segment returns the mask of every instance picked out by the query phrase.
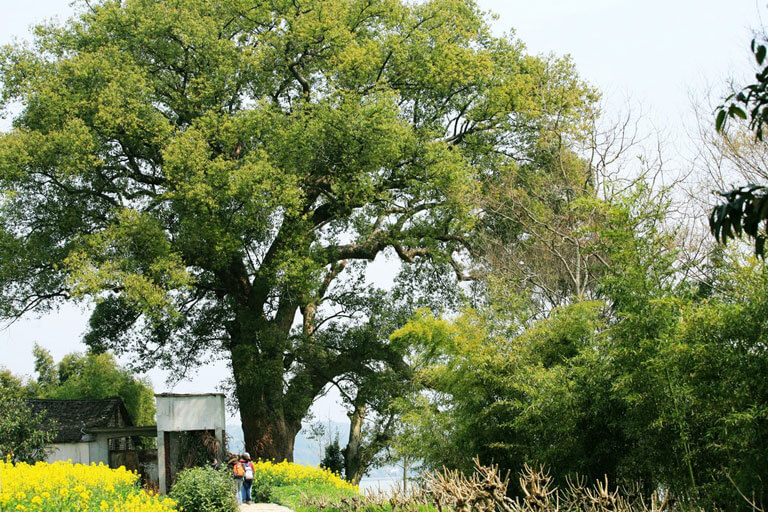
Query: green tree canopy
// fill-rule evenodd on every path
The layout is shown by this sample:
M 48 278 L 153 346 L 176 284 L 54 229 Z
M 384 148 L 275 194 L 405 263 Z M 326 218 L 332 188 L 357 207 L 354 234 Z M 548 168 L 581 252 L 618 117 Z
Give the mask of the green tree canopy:
M 105 398 L 118 395 L 123 401 L 129 414 L 136 425 L 152 425 L 155 421 L 155 402 L 153 389 L 148 379 L 139 379 L 135 377 L 127 370 L 118 366 L 113 356 L 107 353 L 95 355 L 89 354 L 85 356 L 71 355 L 61 361 L 59 365 L 60 384 L 51 388 L 43 393 L 45 398 Z M 62 364 L 74 361 L 82 365 L 77 371 L 67 374 L 71 367 Z
M 14 461 L 33 463 L 44 459 L 46 454 L 45 447 L 56 437 L 56 425 L 47 420 L 44 412 L 33 414 L 26 402 L 21 389 L 13 386 L 0 385 L 0 457 L 5 460 L 8 456 Z M 10 381 L 15 382 L 11 375 L 5 371 L 1 374 L 3 383 Z M 39 428 L 43 424 L 47 425 L 45 429 Z
M 1 387 L 8 392 L 20 396 L 24 396 L 28 394 L 28 389 L 25 385 L 22 379 L 12 373 L 9 369 L 0 366 L 0 387 Z
M 565 305 L 548 311 L 539 319 L 525 322 L 509 302 L 491 301 L 450 320 L 424 310 L 392 335 L 395 340 L 417 348 L 414 366 L 417 381 L 424 387 L 405 403 L 403 418 L 407 425 L 400 447 L 432 468 L 448 467 L 471 471 L 474 455 L 514 472 L 524 464 L 545 464 L 564 485 L 566 476 L 601 480 L 604 474 L 615 484 L 638 485 L 644 494 L 663 488 L 688 508 L 741 510 L 745 504 L 738 491 L 764 502 L 765 444 L 768 439 L 768 388 L 764 379 L 768 357 L 765 330 L 768 278 L 765 266 L 750 258 L 746 264 L 724 250 L 705 283 L 689 281 L 677 255 L 680 250 L 665 225 L 665 200 L 642 187 L 602 207 L 605 221 L 591 239 L 604 241 L 600 251 L 609 264 L 596 281 L 595 300 L 572 299 Z
M 578 80 L 568 60 L 532 58 L 514 37 L 493 37 L 485 17 L 472 0 L 433 0 L 411 4 L 398 0 L 277 0 L 263 3 L 238 0 L 105 0 L 86 4 L 81 15 L 62 26 L 38 26 L 33 44 L 5 47 L 0 62 L 3 104 L 23 106 L 10 132 L 0 136 L 0 316 L 11 317 L 52 306 L 57 300 L 88 299 L 96 302 L 85 341 L 96 351 L 130 352 L 147 365 L 161 363 L 183 371 L 213 353 L 230 361 L 248 450 L 257 457 L 292 459 L 293 440 L 311 403 L 332 378 L 357 371 L 361 363 L 395 357 L 384 342 L 356 339 L 339 346 L 316 335 L 333 324 L 339 309 L 364 322 L 354 307 L 365 265 L 384 252 L 440 282 L 448 272 L 459 272 L 477 212 L 475 200 L 485 181 L 529 159 L 551 125 L 576 134 L 592 106 L 593 92 Z M 546 108 L 552 98 L 565 99 L 557 109 Z
M 40 398 L 72 399 L 103 398 L 119 396 L 122 400 L 135 425 L 152 425 L 155 421 L 155 402 L 153 389 L 148 379 L 135 377 L 128 369 L 119 366 L 114 356 L 108 353 L 97 354 L 89 353 L 85 354 L 71 353 L 64 356 L 59 363 L 55 363 L 49 351 L 35 343 L 34 353 L 37 363 L 35 369 L 38 378 L 27 385 L 28 394 Z

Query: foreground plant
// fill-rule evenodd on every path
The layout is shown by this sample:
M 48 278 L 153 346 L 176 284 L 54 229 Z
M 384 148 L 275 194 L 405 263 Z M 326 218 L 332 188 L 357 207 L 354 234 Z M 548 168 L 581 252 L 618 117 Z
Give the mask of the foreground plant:
M 238 508 L 235 495 L 236 490 L 230 471 L 226 470 L 217 471 L 208 466 L 187 469 L 181 472 L 173 486 L 171 496 L 185 512 L 235 512 Z
M 513 500 L 509 495 L 510 474 L 502 475 L 497 465 L 483 466 L 475 458 L 475 470 L 469 477 L 457 471 L 447 470 L 434 473 L 426 473 L 421 487 L 416 487 L 407 492 L 397 488 L 391 493 L 368 493 L 362 496 L 332 501 L 306 497 L 300 505 L 303 511 L 332 510 L 338 512 L 424 512 L 431 509 L 441 512 L 660 512 L 678 510 L 668 493 L 663 496 L 656 492 L 646 499 L 636 489 L 612 487 L 606 479 L 588 487 L 583 479 L 568 479 L 566 488 L 559 488 L 553 484 L 553 479 L 546 470 L 525 465 L 519 476 L 519 483 L 522 495 Z M 685 510 L 696 510 L 687 506 Z

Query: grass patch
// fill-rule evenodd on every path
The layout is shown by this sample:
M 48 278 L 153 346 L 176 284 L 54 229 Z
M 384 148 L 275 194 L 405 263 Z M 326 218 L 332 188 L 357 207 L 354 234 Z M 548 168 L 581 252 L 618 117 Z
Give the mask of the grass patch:
M 272 501 L 276 503 L 290 508 L 297 512 L 315 510 L 312 506 L 301 505 L 305 499 L 331 502 L 335 502 L 339 501 L 343 498 L 353 498 L 359 494 L 347 488 L 341 488 L 331 484 L 314 482 L 273 487 L 272 490 Z

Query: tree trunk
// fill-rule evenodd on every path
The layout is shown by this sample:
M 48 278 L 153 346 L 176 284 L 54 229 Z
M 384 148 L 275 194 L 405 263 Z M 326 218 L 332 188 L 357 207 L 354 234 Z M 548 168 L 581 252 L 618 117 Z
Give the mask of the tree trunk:
M 258 413 L 254 414 L 241 411 L 241 418 L 245 439 L 246 449 L 253 459 L 273 460 L 277 462 L 285 460 L 293 462 L 294 439 L 300 429 L 285 421 L 285 419 L 266 416 Z
M 403 493 L 407 493 L 408 475 L 409 460 L 407 454 L 403 459 Z
M 361 448 L 362 440 L 362 430 L 363 424 L 367 410 L 366 404 L 356 404 L 353 412 L 349 415 L 350 419 L 350 429 L 347 446 L 343 449 L 345 469 L 345 479 L 350 482 L 356 485 L 359 483 L 367 467 L 362 458 L 362 452 Z
M 293 461 L 294 440 L 301 427 L 301 419 L 306 412 L 287 402 L 284 391 L 284 370 L 283 351 L 285 335 L 273 327 L 257 321 L 258 328 L 250 323 L 251 330 L 239 329 L 230 331 L 233 340 L 231 358 L 235 387 L 235 393 L 238 400 L 245 443 L 245 447 L 252 459 L 274 460 L 280 462 L 284 460 Z M 248 325 L 244 321 L 240 325 Z
M 280 462 L 284 460 L 293 462 L 294 439 L 301 427 L 301 422 L 288 417 L 286 405 L 282 390 L 282 378 L 269 377 L 270 373 L 262 366 L 255 364 L 244 369 L 235 370 L 236 392 L 238 399 L 246 449 L 253 459 L 273 460 Z M 246 366 L 233 359 L 233 369 Z

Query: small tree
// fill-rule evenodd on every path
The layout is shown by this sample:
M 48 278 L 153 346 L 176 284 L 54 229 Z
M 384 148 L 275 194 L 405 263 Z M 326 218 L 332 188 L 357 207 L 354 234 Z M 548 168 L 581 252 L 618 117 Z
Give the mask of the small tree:
M 56 432 L 55 427 L 50 421 L 46 420 L 44 412 L 34 415 L 19 392 L 11 388 L 0 386 L 0 457 L 4 459 L 9 456 L 14 460 L 31 463 L 44 459 L 46 452 L 45 447 L 53 441 Z M 44 424 L 45 428 L 41 428 Z
M 334 440 L 326 446 L 324 456 L 320 463 L 321 467 L 338 474 L 342 474 L 344 466 L 344 461 L 339 444 L 338 432 Z

